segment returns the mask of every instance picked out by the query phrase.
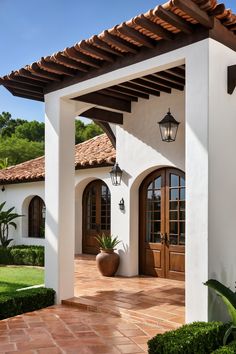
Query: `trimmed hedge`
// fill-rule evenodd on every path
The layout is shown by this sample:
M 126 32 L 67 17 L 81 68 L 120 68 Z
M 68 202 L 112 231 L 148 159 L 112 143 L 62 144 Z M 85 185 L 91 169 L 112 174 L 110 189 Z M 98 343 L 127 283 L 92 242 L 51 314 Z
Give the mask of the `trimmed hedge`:
M 36 310 L 53 305 L 54 305 L 55 291 L 49 288 L 38 288 L 32 289 L 24 290 L 12 293 L 8 293 L 0 294 L 0 320 L 10 317 L 18 315 L 23 313 L 30 312 Z
M 181 327 L 176 330 L 170 331 L 163 334 L 157 334 L 155 337 L 148 341 L 149 353 L 150 354 L 206 354 L 210 353 L 221 346 L 223 342 L 223 338 L 225 333 L 229 326 L 229 324 L 224 324 L 221 322 L 194 322 L 194 323 L 185 325 Z
M 236 352 L 236 340 L 233 341 L 227 345 L 221 347 L 213 352 L 212 354 L 235 354 Z
M 35 246 L 19 245 L 17 246 L 13 246 L 6 248 L 4 248 L 0 246 L 0 264 L 13 265 L 23 265 L 40 266 L 44 266 L 44 247 L 42 246 Z

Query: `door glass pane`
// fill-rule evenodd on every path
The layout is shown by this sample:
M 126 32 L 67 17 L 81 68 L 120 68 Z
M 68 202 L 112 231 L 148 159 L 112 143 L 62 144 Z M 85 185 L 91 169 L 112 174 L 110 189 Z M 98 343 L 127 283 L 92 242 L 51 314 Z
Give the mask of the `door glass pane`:
M 170 203 L 170 210 L 178 210 L 178 202 L 172 201 Z
M 101 196 L 100 199 L 101 207 L 100 222 L 100 226 L 101 230 L 105 231 L 109 231 L 110 229 L 110 191 L 108 187 L 108 186 L 103 183 L 102 183 L 100 188 L 100 192 Z
M 156 189 L 160 189 L 161 187 L 161 176 L 157 178 L 156 178 L 154 182 L 154 188 Z
M 185 200 L 185 188 L 181 188 L 180 191 L 180 200 Z
M 185 187 L 185 178 L 181 177 L 180 182 L 181 187 Z
M 178 220 L 178 212 L 176 211 L 170 211 L 170 217 L 169 215 L 170 219 L 171 220 Z
M 170 234 L 178 234 L 178 222 L 170 222 Z
M 178 235 L 172 234 L 170 234 L 169 239 L 169 244 L 174 245 L 178 245 Z
M 179 185 L 179 176 L 175 175 L 176 174 L 171 174 L 170 177 L 170 187 L 178 187 Z
M 170 189 L 170 200 L 178 200 L 179 198 L 179 189 Z

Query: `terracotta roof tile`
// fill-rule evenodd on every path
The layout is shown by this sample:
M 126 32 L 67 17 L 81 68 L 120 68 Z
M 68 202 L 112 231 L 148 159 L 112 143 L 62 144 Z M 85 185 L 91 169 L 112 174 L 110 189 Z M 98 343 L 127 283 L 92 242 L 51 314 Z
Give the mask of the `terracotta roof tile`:
M 89 140 L 79 144 L 75 146 L 75 168 L 77 169 L 106 166 L 114 164 L 116 155 L 116 152 L 109 139 L 106 134 L 102 134 Z M 24 182 L 30 182 L 39 180 L 43 180 L 45 176 L 45 168 L 44 170 L 45 161 L 44 156 L 31 160 L 27 161 L 0 171 L 0 184 L 4 184 Z

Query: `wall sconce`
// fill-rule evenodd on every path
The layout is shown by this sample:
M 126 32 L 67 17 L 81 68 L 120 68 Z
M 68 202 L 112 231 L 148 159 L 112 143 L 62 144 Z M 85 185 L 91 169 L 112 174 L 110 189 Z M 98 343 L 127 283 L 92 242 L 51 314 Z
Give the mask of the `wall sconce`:
M 43 205 L 42 210 L 42 218 L 45 219 L 46 217 L 46 207 L 47 206 Z
M 124 199 L 122 198 L 119 203 L 119 209 L 122 211 L 124 211 L 125 208 Z
M 169 110 L 163 119 L 158 123 L 160 128 L 161 137 L 163 142 L 173 142 L 177 139 L 176 138 L 178 127 L 180 123 L 176 121 L 174 117 L 171 115 L 170 108 Z
M 1 189 L 2 192 L 6 191 L 5 190 L 5 186 L 3 185 Z
M 115 164 L 110 172 L 110 174 L 112 185 L 117 186 L 121 184 L 121 181 L 123 172 L 120 168 L 118 164 L 119 163 L 115 163 Z

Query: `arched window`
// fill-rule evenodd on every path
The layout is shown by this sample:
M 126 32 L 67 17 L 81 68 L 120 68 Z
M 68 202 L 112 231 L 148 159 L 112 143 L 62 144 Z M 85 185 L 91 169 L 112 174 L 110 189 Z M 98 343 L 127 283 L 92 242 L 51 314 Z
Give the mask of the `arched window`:
M 29 223 L 28 234 L 29 237 L 42 238 L 46 237 L 45 236 L 45 206 L 44 201 L 38 196 L 34 196 L 30 202 L 28 210 Z

